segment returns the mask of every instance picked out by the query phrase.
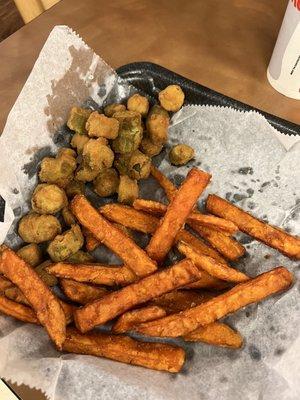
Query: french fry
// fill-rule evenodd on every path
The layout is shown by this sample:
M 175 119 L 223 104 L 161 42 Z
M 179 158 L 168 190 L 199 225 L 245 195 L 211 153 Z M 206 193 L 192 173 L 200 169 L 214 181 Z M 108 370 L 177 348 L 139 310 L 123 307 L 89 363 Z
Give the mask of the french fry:
M 136 243 L 108 221 L 94 209 L 84 196 L 78 195 L 71 201 L 71 209 L 73 213 L 83 226 L 89 230 L 93 234 L 95 238 L 108 247 L 121 258 L 127 266 L 139 276 L 145 276 L 155 271 L 157 267 L 154 261 L 150 259 L 144 251 L 136 245 Z
M 212 176 L 207 173 L 194 168 L 189 171 L 185 180 L 176 193 L 160 223 L 160 224 L 154 233 L 146 249 L 147 252 L 151 258 L 159 262 L 162 262 L 174 243 L 176 236 L 183 226 L 187 218 L 194 207 L 198 198 L 209 182 L 211 177 Z
M 108 293 L 106 288 L 99 287 L 79 282 L 69 279 L 60 279 L 60 285 L 65 295 L 71 300 L 80 304 L 84 305 L 88 303 L 96 300 L 102 297 Z
M 177 189 L 175 185 L 160 171 L 152 164 L 150 170 L 151 174 L 154 178 L 164 190 L 166 193 L 168 200 L 171 201 L 174 197 L 177 191 Z
M 179 372 L 183 365 L 185 358 L 185 354 L 183 349 L 179 347 L 163 343 L 152 343 L 139 341 L 125 336 L 115 335 L 111 335 L 103 333 L 91 333 L 83 335 L 73 328 L 67 328 L 67 337 L 63 345 L 63 350 L 71 353 L 91 355 L 102 357 L 125 363 L 162 371 L 166 371 L 174 373 Z
M 93 236 L 91 232 L 90 232 L 86 229 L 84 229 L 83 232 L 85 238 L 85 242 L 86 250 L 89 252 L 94 251 L 101 243 Z
M 197 267 L 204 270 L 212 276 L 225 281 L 238 283 L 246 281 L 250 279 L 247 275 L 224 264 L 218 262 L 214 259 L 210 257 L 203 255 L 184 242 L 179 242 L 177 245 L 178 250 L 186 257 L 192 260 Z
M 19 288 L 15 286 L 11 286 L 4 291 L 5 296 L 11 300 L 24 305 L 30 306 L 29 302 L 28 301 L 24 295 L 20 290 Z
M 166 316 L 166 312 L 163 308 L 156 306 L 147 306 L 142 308 L 129 311 L 120 316 L 115 324 L 113 325 L 112 330 L 115 333 L 125 333 L 131 330 L 135 326 L 143 322 L 151 321 Z
M 206 204 L 206 208 L 212 213 L 225 218 L 235 223 L 241 231 L 270 246 L 278 250 L 283 254 L 291 258 L 300 259 L 300 238 L 292 236 L 280 229 L 263 222 L 236 206 L 221 198 L 215 195 L 209 195 Z
M 32 268 L 9 248 L 3 248 L 1 252 L 0 265 L 0 271 L 18 287 L 19 287 L 32 307 L 39 321 L 46 329 L 50 337 L 54 342 L 59 350 L 60 350 L 65 339 L 66 329 L 66 320 L 64 312 L 57 298 L 44 283 Z
M 103 324 L 130 309 L 140 304 L 148 301 L 165 293 L 173 290 L 199 279 L 200 273 L 197 267 L 189 260 L 184 260 L 169 268 L 159 271 L 117 291 L 113 292 L 98 300 L 89 304 L 82 308 L 75 311 L 75 322 L 78 329 L 84 333 L 98 325 Z
M 8 279 L 3 276 L 0 276 L 0 293 L 4 292 L 6 289 L 12 286 L 13 286 L 12 282 L 8 280 Z
M 222 232 L 209 227 L 204 226 L 197 223 L 193 221 L 189 221 L 189 225 L 191 226 L 193 230 L 206 240 L 212 246 L 223 256 L 230 261 L 234 261 L 241 257 L 245 254 L 245 249 L 238 241 Z
M 223 281 L 216 278 L 212 276 L 205 271 L 201 269 L 201 278 L 197 281 L 189 284 L 184 287 L 184 289 L 207 289 L 212 290 L 210 289 L 221 290 L 229 287 L 229 282 Z
M 207 325 L 243 307 L 252 303 L 258 302 L 273 294 L 287 289 L 291 284 L 293 280 L 292 274 L 285 267 L 279 267 L 262 274 L 253 279 L 237 285 L 230 290 L 200 305 L 185 311 L 162 318 L 158 320 L 141 324 L 135 330 L 140 333 L 151 336 L 166 337 L 173 337 L 184 336 L 202 326 Z
M 205 226 L 210 227 L 225 233 L 232 234 L 236 233 L 238 230 L 237 226 L 232 222 L 222 218 L 216 217 L 213 215 L 209 215 L 201 214 L 200 212 L 192 211 L 187 220 L 187 224 L 191 221 L 199 224 Z M 164 215 L 167 209 L 167 205 L 152 200 L 136 199 L 133 203 L 133 207 L 137 210 L 156 215 L 156 216 L 160 216 Z
M 33 310 L 29 307 L 15 302 L 9 299 L 5 296 L 4 295 L 0 295 L 0 312 L 6 315 L 27 323 L 39 324 L 39 322 Z
M 227 325 L 223 323 L 218 322 L 214 322 L 205 326 L 198 327 L 195 331 L 189 333 L 182 338 L 186 341 L 195 342 L 203 342 L 209 344 L 225 347 L 236 348 L 236 349 L 241 347 L 243 343 L 243 339 L 241 335 Z
M 47 269 L 48 273 L 52 274 L 60 278 L 64 278 L 71 279 L 78 282 L 84 282 L 102 285 L 110 286 L 121 285 L 125 285 L 130 283 L 136 280 L 136 275 L 132 271 L 132 270 L 125 266 L 115 266 L 104 264 L 75 264 L 59 262 L 55 264 L 50 265 Z

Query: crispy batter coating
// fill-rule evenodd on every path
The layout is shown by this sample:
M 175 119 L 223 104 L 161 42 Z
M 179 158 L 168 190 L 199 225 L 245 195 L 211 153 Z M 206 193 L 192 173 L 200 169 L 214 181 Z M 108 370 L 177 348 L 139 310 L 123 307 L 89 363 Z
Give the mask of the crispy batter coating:
M 144 136 L 141 142 L 140 146 L 140 150 L 149 157 L 153 157 L 157 155 L 161 152 L 163 148 L 163 144 L 156 144 L 151 141 L 147 134 L 144 133 Z
M 125 153 L 123 154 L 117 154 L 115 155 L 114 166 L 118 171 L 120 175 L 128 175 L 129 171 L 128 170 L 128 165 L 130 160 L 131 154 L 132 153 Z
M 24 246 L 17 251 L 17 255 L 30 265 L 33 267 L 35 267 L 41 263 L 43 258 L 42 256 L 42 252 L 39 247 L 34 243 L 32 243 L 25 246 Z
M 180 313 L 168 316 L 159 320 L 142 324 L 137 327 L 136 331 L 151 336 L 157 336 L 174 337 L 183 336 L 197 329 L 198 327 L 207 325 L 251 303 L 258 302 L 275 293 L 288 289 L 293 280 L 293 276 L 288 270 L 283 267 L 279 267 L 262 274 L 253 279 L 237 285 L 230 290 L 200 305 Z
M 118 136 L 119 126 L 119 122 L 117 119 L 108 117 L 95 111 L 91 113 L 88 119 L 86 124 L 86 128 L 90 137 L 103 137 L 109 139 L 114 139 Z
M 191 160 L 194 158 L 195 153 L 193 148 L 187 145 L 183 144 L 179 144 L 172 147 L 169 153 L 169 159 L 170 163 L 177 166 L 181 166 L 186 164 Z
M 134 326 L 138 325 L 143 322 L 151 321 L 166 316 L 166 312 L 163 308 L 156 306 L 147 306 L 142 308 L 129 311 L 120 316 L 112 328 L 112 331 L 119 334 L 128 332 L 133 329 Z
M 6 315 L 14 318 L 21 321 L 28 323 L 38 324 L 39 322 L 33 310 L 29 307 L 15 302 L 0 294 L 0 312 Z
M 69 128 L 77 133 L 82 135 L 86 132 L 85 127 L 86 122 L 88 118 L 91 113 L 91 110 L 77 107 L 72 107 L 67 124 Z
M 108 292 L 106 288 L 92 285 L 75 281 L 70 279 L 60 279 L 60 285 L 65 295 L 71 300 L 80 304 L 84 305 L 88 303 L 92 302 L 106 295 Z
M 71 210 L 82 225 L 87 229 L 101 242 L 109 248 L 121 258 L 127 266 L 139 276 L 144 276 L 156 270 L 156 264 L 147 255 L 143 250 L 136 245 L 136 243 L 129 238 L 117 228 L 110 223 L 95 210 L 84 196 L 76 196 L 72 201 L 71 206 Z
M 67 226 L 71 226 L 75 224 L 76 224 L 76 219 L 72 213 L 68 206 L 62 209 L 62 216 L 64 221 Z
M 128 204 L 132 204 L 134 200 L 138 198 L 139 193 L 139 189 L 138 185 L 137 180 L 129 178 L 129 177 L 125 175 L 121 175 L 120 178 L 118 190 L 118 201 L 121 203 Z
M 163 90 L 159 93 L 159 101 L 161 106 L 166 110 L 172 112 L 177 112 L 182 106 L 184 102 L 185 95 L 180 86 L 176 85 L 169 85 Z
M 61 209 L 67 205 L 67 197 L 63 189 L 54 184 L 39 184 L 35 189 L 32 196 L 31 203 L 33 211 L 40 214 L 55 214 L 61 210 Z
M 174 243 L 176 236 L 183 226 L 190 213 L 194 207 L 198 198 L 210 181 L 211 175 L 203 171 L 192 168 L 188 174 L 185 180 L 177 192 L 170 204 L 159 226 L 152 237 L 146 249 L 147 252 L 151 258 L 159 262 L 162 262 Z
M 57 285 L 58 281 L 56 277 L 55 276 L 48 273 L 47 271 L 47 267 L 52 264 L 50 260 L 46 260 L 35 268 L 35 271 L 45 284 L 50 287 Z
M 246 281 L 250 279 L 247 275 L 239 271 L 232 268 L 225 264 L 217 262 L 216 260 L 210 257 L 203 255 L 184 242 L 179 242 L 177 245 L 178 250 L 186 257 L 192 260 L 197 267 L 204 270 L 212 276 L 225 281 L 238 283 Z
M 112 116 L 119 121 L 119 132 L 118 136 L 112 143 L 112 147 L 114 152 L 123 154 L 126 153 L 131 153 L 136 150 L 137 150 L 142 140 L 143 130 L 141 122 L 141 114 L 131 111 L 120 111 L 122 112 L 117 112 Z
M 130 178 L 139 180 L 148 178 L 150 174 L 151 159 L 147 156 L 138 150 L 135 150 L 131 155 L 131 156 L 128 162 L 128 174 Z
M 72 353 L 92 355 L 111 359 L 128 364 L 136 365 L 147 368 L 175 373 L 179 372 L 184 364 L 185 356 L 184 350 L 179 347 L 163 343 L 152 343 L 139 341 L 126 336 L 112 335 L 101 333 L 92 333 L 85 335 L 81 334 L 73 328 L 68 328 L 66 340 L 63 345 L 63 350 Z
M 83 157 L 83 163 L 84 167 L 93 171 L 98 171 L 98 173 L 104 169 L 109 168 L 113 165 L 114 155 L 112 151 L 109 146 L 103 144 L 101 138 L 99 139 L 90 139 L 84 146 L 82 155 Z
M 119 177 L 117 171 L 113 168 L 109 168 L 102 171 L 98 174 L 96 178 L 93 182 L 94 191 L 101 197 L 107 197 L 112 195 L 116 193 L 118 189 L 119 185 Z
M 60 235 L 57 235 L 49 245 L 47 251 L 53 261 L 57 261 L 56 262 L 65 260 L 78 251 L 82 247 L 84 243 L 84 239 L 79 225 L 72 225 L 70 230 L 67 231 Z
M 34 270 L 11 250 L 6 248 L 1 252 L 0 267 L 0 271 L 18 287 L 20 288 L 35 312 L 37 317 L 40 322 L 46 329 L 50 337 L 54 342 L 59 350 L 61 349 L 66 335 L 66 320 L 64 312 L 60 305 L 59 301 L 39 277 Z
M 34 213 L 26 214 L 19 222 L 18 232 L 23 241 L 29 243 L 40 243 L 51 240 L 58 234 L 61 232 L 61 226 L 58 220 L 55 216 L 51 215 L 42 215 Z
M 72 181 L 77 164 L 76 159 L 76 154 L 73 150 L 65 148 L 67 149 L 60 149 L 60 150 L 55 158 L 47 157 L 42 160 L 39 175 L 40 181 L 51 184 L 55 184 L 62 188 L 66 187 L 66 186 Z
M 149 108 L 149 102 L 147 98 L 138 94 L 135 94 L 129 98 L 127 102 L 127 109 L 130 111 L 138 112 L 139 113 L 144 117 L 148 114 Z
M 91 263 L 95 260 L 93 256 L 81 250 L 78 250 L 78 251 L 70 256 L 66 261 L 70 263 L 80 264 L 81 263 Z
M 85 144 L 90 140 L 90 138 L 89 136 L 77 133 L 75 133 L 72 138 L 70 143 L 71 147 L 75 148 L 78 154 L 82 154 L 83 149 Z
M 225 347 L 235 348 L 237 349 L 241 347 L 243 343 L 243 339 L 241 335 L 237 332 L 224 323 L 215 322 L 204 326 L 198 327 L 196 330 L 189 333 L 182 338 L 186 341 L 197 342 L 203 342 L 209 344 Z
M 104 324 L 109 321 L 128 310 L 138 305 L 146 302 L 156 297 L 196 280 L 200 278 L 200 273 L 198 269 L 191 261 L 186 259 L 178 263 L 167 269 L 162 270 L 144 278 L 115 292 L 109 294 L 101 299 L 89 304 L 75 312 L 74 317 L 77 328 L 82 332 L 86 332 L 98 325 Z
M 73 180 L 65 187 L 65 191 L 67 195 L 69 198 L 73 198 L 76 195 L 85 194 L 85 186 L 83 182 L 80 182 Z
M 240 230 L 248 234 L 258 240 L 278 250 L 290 258 L 300 259 L 300 238 L 294 237 L 280 229 L 272 226 L 259 220 L 236 206 L 215 195 L 209 195 L 206 204 L 208 211 L 231 221 L 237 225 Z
M 104 110 L 104 114 L 108 117 L 113 117 L 113 115 L 117 112 L 121 112 L 126 111 L 126 106 L 122 104 L 115 103 L 105 106 Z
M 81 164 L 79 168 L 76 172 L 75 176 L 76 180 L 80 181 L 81 182 L 90 182 L 94 180 L 97 176 L 99 173 L 99 171 L 97 169 L 93 170 L 88 167 Z
M 158 145 L 162 145 L 166 143 L 168 138 L 168 130 L 170 119 L 167 111 L 155 104 L 151 109 L 147 117 L 146 122 L 146 127 L 148 134 L 150 140 L 154 143 Z
M 136 280 L 136 276 L 128 267 L 124 266 L 101 264 L 86 264 L 82 263 L 78 264 L 70 263 L 57 263 L 49 266 L 47 270 L 49 273 L 57 277 L 63 278 L 72 279 L 78 282 L 84 282 L 103 285 L 109 286 L 124 285 L 128 284 Z

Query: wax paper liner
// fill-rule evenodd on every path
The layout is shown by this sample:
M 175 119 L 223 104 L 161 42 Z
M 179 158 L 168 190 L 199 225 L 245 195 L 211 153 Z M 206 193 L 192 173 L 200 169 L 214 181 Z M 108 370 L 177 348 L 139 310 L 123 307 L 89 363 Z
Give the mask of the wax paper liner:
M 246 247 L 247 255 L 235 266 L 253 276 L 279 265 L 285 265 L 295 273 L 295 284 L 289 292 L 275 296 L 259 305 L 253 305 L 230 316 L 226 321 L 240 331 L 245 338 L 243 350 L 222 349 L 202 344 L 185 344 L 178 341 L 187 350 L 187 360 L 183 372 L 175 376 L 93 357 L 57 353 L 42 328 L 17 322 L 7 317 L 0 317 L 0 376 L 19 384 L 23 383 L 42 390 L 52 400 L 125 399 L 154 400 L 167 399 L 216 400 L 260 399 L 269 400 L 298 400 L 300 396 L 299 279 L 299 263 L 291 261 L 277 252 L 243 234 L 239 234 L 239 239 Z M 300 211 L 300 144 L 295 142 L 288 151 L 278 139 L 278 134 L 260 114 L 252 112 L 238 112 L 229 108 L 188 106 L 172 117 L 169 144 L 162 154 L 156 157 L 155 163 L 179 185 L 192 165 L 213 173 L 213 181 L 202 197 L 203 200 L 208 193 L 217 193 L 260 217 L 294 233 L 299 233 Z M 99 57 L 69 28 L 61 26 L 52 31 L 23 89 L 10 114 L 1 139 L 0 209 L 0 239 L 13 246 L 19 246 L 20 240 L 15 233 L 18 219 L 28 211 L 30 195 L 37 181 L 36 174 L 40 160 L 68 142 L 71 132 L 64 126 L 70 106 L 85 103 L 96 109 L 106 102 L 123 100 L 135 90 L 119 79 L 113 70 Z M 171 166 L 167 160 L 168 146 L 183 142 L 192 145 L 197 153 L 195 159 L 186 166 L 178 168 Z M 165 201 L 162 191 L 151 178 L 141 186 L 141 196 Z M 97 253 L 101 257 L 112 260 L 110 253 Z

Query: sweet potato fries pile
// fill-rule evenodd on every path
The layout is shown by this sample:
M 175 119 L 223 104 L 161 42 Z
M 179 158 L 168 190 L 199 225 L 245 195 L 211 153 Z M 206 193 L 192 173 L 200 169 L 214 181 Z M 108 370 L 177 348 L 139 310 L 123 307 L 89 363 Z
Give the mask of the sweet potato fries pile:
M 289 288 L 293 281 L 293 276 L 286 268 L 279 266 L 256 277 L 250 277 L 229 264 L 243 256 L 246 250 L 232 235 L 238 231 L 244 232 L 281 252 L 291 258 L 300 259 L 300 239 L 261 221 L 216 195 L 209 195 L 206 202 L 206 210 L 211 214 L 202 214 L 196 207 L 197 201 L 210 182 L 211 175 L 195 168 L 191 169 L 181 186 L 177 189 L 168 178 L 152 166 L 151 173 L 164 190 L 169 201 L 167 205 L 150 200 L 138 199 L 130 206 L 114 203 L 95 209 L 83 195 L 76 195 L 71 204 L 71 211 L 85 233 L 87 250 L 91 251 L 101 245 L 106 246 L 123 261 L 123 265 L 109 265 L 102 263 L 83 263 L 59 262 L 47 266 L 47 272 L 58 279 L 64 299 L 58 298 L 35 271 L 12 250 L 5 246 L 1 246 L 0 263 L 0 312 L 27 323 L 40 324 L 45 328 L 59 351 L 93 355 L 153 369 L 175 373 L 181 371 L 185 358 L 184 350 L 180 347 L 166 343 L 156 343 L 133 339 L 129 335 L 134 332 L 153 337 L 180 337 L 185 341 L 200 342 L 239 349 L 243 342 L 242 336 L 225 323 L 218 320 L 243 307 Z M 136 243 L 120 226 L 149 235 L 150 239 L 145 249 L 140 248 Z M 171 249 L 178 251 L 183 259 L 166 268 L 166 260 Z M 102 333 L 96 328 L 112 320 L 111 333 Z M 9 289 L 10 299 L 5 295 Z

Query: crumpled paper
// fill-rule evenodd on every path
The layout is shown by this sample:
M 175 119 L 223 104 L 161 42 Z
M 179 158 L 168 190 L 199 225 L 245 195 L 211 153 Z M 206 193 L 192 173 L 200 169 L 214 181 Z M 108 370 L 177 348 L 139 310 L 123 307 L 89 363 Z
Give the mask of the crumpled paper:
M 176 340 L 169 341 L 182 344 L 187 352 L 187 360 L 183 371 L 176 376 L 93 357 L 58 353 L 51 344 L 45 331 L 39 327 L 17 322 L 7 317 L 0 316 L 0 376 L 19 384 L 23 383 L 42 390 L 50 400 L 124 399 L 173 400 L 188 398 L 192 400 L 238 400 L 242 398 L 249 400 L 298 400 L 300 396 L 299 376 L 300 372 L 300 307 L 299 262 L 294 262 L 244 234 L 239 234 L 239 239 L 246 247 L 247 255 L 235 265 L 252 276 L 280 265 L 285 265 L 295 273 L 296 282 L 289 292 L 275 296 L 258 305 L 249 306 L 226 319 L 228 323 L 238 329 L 245 338 L 243 350 L 222 349 L 203 344 L 186 344 Z M 10 114 L 1 139 L 0 175 L 0 191 L 3 211 L 0 220 L 0 240 L 16 247 L 20 242 L 15 232 L 17 220 L 28 211 L 30 195 L 37 181 L 36 173 L 40 160 L 67 142 L 69 133 L 64 124 L 70 106 L 86 102 L 95 109 L 105 102 L 125 98 L 135 90 L 119 80 L 114 71 L 99 57 L 69 28 L 60 25 L 52 31 L 23 89 Z M 167 162 L 168 148 L 156 158 L 156 164 L 179 185 L 192 165 L 212 173 L 213 181 L 202 197 L 204 199 L 208 193 L 217 193 L 256 215 L 295 234 L 300 232 L 300 143 L 294 143 L 288 151 L 281 142 L 285 140 L 260 114 L 253 112 L 242 113 L 228 108 L 188 106 L 173 116 L 168 146 L 182 142 L 192 145 L 196 152 L 196 158 L 185 167 L 176 168 Z M 152 179 L 141 187 L 142 196 L 164 201 L 164 195 Z

